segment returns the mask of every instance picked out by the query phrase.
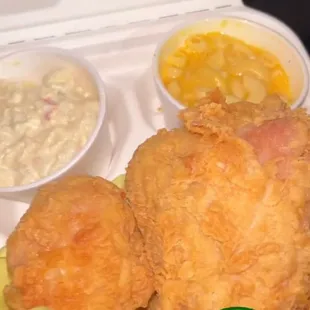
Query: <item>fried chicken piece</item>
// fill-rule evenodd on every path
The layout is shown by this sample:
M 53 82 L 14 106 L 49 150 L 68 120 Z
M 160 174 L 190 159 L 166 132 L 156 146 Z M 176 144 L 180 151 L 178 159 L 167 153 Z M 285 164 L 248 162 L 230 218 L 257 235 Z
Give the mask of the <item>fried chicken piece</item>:
M 78 177 L 68 177 L 43 187 L 34 199 L 30 207 L 7 241 L 7 257 L 8 269 L 12 279 L 12 284 L 5 289 L 6 300 L 11 309 L 30 309 L 37 306 L 45 306 L 57 310 L 77 309 L 102 310 L 108 309 L 115 310 L 133 309 L 146 306 L 153 292 L 152 277 L 144 252 L 144 248 L 141 236 L 132 213 L 124 198 L 124 193 L 111 183 L 99 177 L 80 176 Z
M 152 309 L 171 310 L 213 310 L 237 305 L 262 310 L 286 310 L 310 309 L 310 236 L 306 184 L 310 184 L 309 163 L 305 157 L 307 147 L 309 122 L 305 113 L 301 110 L 291 111 L 274 97 L 266 100 L 274 100 L 269 106 L 240 103 L 228 105 L 224 102 L 204 102 L 198 107 L 184 110 L 181 115 L 186 127 L 170 131 L 162 130 L 142 144 L 136 151 L 128 166 L 125 187 L 140 229 L 145 240 L 147 255 L 155 275 L 155 288 L 159 296 Z M 285 163 L 290 168 L 281 175 L 286 166 L 279 163 Z
M 219 135 L 235 134 L 240 135 L 252 128 L 252 129 L 259 126 L 268 121 L 279 119 L 289 119 L 298 120 L 308 125 L 309 127 L 309 117 L 304 109 L 300 109 L 292 110 L 284 104 L 278 96 L 269 96 L 264 99 L 261 104 L 256 104 L 248 102 L 239 102 L 232 104 L 226 104 L 224 100 L 218 92 L 218 89 L 208 97 L 203 99 L 196 107 L 186 109 L 180 112 L 180 117 L 189 131 L 204 134 L 208 134 L 215 133 Z
M 217 89 L 210 97 L 203 99 L 201 104 L 196 107 L 184 110 L 180 113 L 180 117 L 184 122 L 185 127 L 191 132 L 199 133 L 203 135 L 212 135 L 216 134 L 219 138 L 231 135 L 240 137 L 252 145 L 258 157 L 259 162 L 268 168 L 268 170 L 278 177 L 284 179 L 290 177 L 299 182 L 303 182 L 308 191 L 307 194 L 310 198 L 309 172 L 310 152 L 310 141 L 309 136 L 310 118 L 305 109 L 300 109 L 292 110 L 283 103 L 279 97 L 274 95 L 266 97 L 260 105 L 247 102 L 241 102 L 229 105 L 225 103 L 224 99 Z

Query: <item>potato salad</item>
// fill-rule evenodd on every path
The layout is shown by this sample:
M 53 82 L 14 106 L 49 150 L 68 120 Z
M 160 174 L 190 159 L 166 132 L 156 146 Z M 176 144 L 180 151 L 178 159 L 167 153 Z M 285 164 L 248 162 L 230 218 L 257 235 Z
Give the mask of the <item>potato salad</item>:
M 62 168 L 71 161 L 76 154 L 81 150 L 88 140 L 96 125 L 99 109 L 98 91 L 94 87 L 90 87 L 78 71 L 70 68 L 60 68 L 45 75 L 40 83 L 25 81 L 8 80 L 4 79 L 0 80 L 0 187 L 9 187 L 29 184 L 48 176 Z

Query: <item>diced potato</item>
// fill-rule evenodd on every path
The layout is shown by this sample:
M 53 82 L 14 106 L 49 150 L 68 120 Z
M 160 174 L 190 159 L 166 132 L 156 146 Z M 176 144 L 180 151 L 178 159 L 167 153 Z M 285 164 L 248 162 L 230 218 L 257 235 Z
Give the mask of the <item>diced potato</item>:
M 248 75 L 244 75 L 243 78 L 243 82 L 244 86 L 248 92 L 248 96 L 246 99 L 251 102 L 255 103 L 259 103 L 266 97 L 267 93 L 266 87 L 262 81 L 252 76 Z
M 208 45 L 206 41 L 199 37 L 193 37 L 185 42 L 186 49 L 191 53 L 202 53 L 208 50 Z
M 237 41 L 232 44 L 233 50 L 237 56 L 246 57 L 250 59 L 254 59 L 256 58 L 254 53 L 247 45 Z
M 169 57 L 168 57 L 165 62 L 167 63 L 167 65 L 176 67 L 177 68 L 183 68 L 186 64 L 187 61 L 185 56 L 179 56 L 173 55 Z
M 206 87 L 216 87 L 216 82 L 215 80 L 218 73 L 213 70 L 212 69 L 207 67 L 200 68 L 202 69 L 197 70 L 195 76 L 196 74 L 197 80 L 196 78 L 196 83 L 202 85 Z M 187 77 L 192 80 L 196 77 L 192 76 Z
M 240 99 L 236 97 L 231 95 L 227 95 L 226 98 L 226 103 L 229 104 L 235 103 L 240 101 Z
M 225 79 L 219 74 L 215 76 L 215 79 L 216 85 L 220 90 L 223 94 L 227 93 L 227 87 Z
M 271 92 L 279 94 L 287 99 L 291 99 L 291 92 L 286 91 L 290 89 L 289 84 L 289 82 L 287 76 L 283 71 L 276 67 L 272 72 L 271 77 L 271 83 L 270 88 Z
M 172 81 L 167 87 L 168 90 L 171 95 L 177 98 L 178 97 L 179 97 L 181 93 L 181 89 L 178 82 L 176 81 Z
M 175 67 L 168 67 L 163 74 L 164 75 L 164 79 L 174 79 L 179 77 L 182 73 L 182 69 Z
M 245 71 L 245 72 L 249 72 L 253 74 L 259 79 L 266 81 L 266 82 L 270 80 L 270 73 L 268 69 L 262 65 L 262 63 L 256 60 L 249 60 L 244 64 L 248 67 L 247 68 Z
M 231 62 L 228 68 L 229 73 L 236 76 L 242 76 L 243 74 L 250 73 L 254 75 L 256 77 L 260 79 L 265 81 L 269 81 L 270 79 L 270 74 L 269 70 L 256 60 L 244 59 L 240 60 L 238 60 L 234 62 Z
M 189 48 L 190 48 L 192 52 L 201 53 L 206 51 L 207 49 L 207 43 L 203 41 L 202 41 L 198 43 L 192 43 Z
M 51 86 L 59 88 L 69 87 L 73 87 L 76 83 L 75 78 L 77 73 L 77 69 L 65 68 L 61 68 L 63 69 L 57 69 L 48 74 L 44 76 L 43 80 L 43 84 L 47 86 Z
M 195 93 L 197 99 L 199 100 L 207 96 L 207 94 L 213 89 L 207 88 L 197 88 L 197 89 Z
M 239 100 L 244 100 L 247 94 L 247 90 L 246 90 L 244 85 L 241 79 L 237 77 L 232 77 L 230 81 L 230 88 L 233 95 L 235 97 L 239 98 Z
M 198 83 L 208 88 L 213 88 L 218 87 L 222 92 L 226 92 L 227 91 L 226 82 L 224 78 L 222 77 L 221 73 L 217 71 L 212 69 L 212 68 L 205 67 L 197 71 L 197 77 L 199 77 L 199 81 L 202 83 Z
M 222 50 L 217 50 L 217 51 L 213 53 L 208 57 L 207 62 L 208 66 L 209 66 L 213 69 L 220 70 L 225 64 L 225 59 L 224 54 Z
M 225 37 L 216 35 L 216 33 L 214 33 L 213 32 L 212 37 L 214 44 L 214 48 L 216 48 L 218 50 L 224 50 L 224 49 L 227 45 L 231 43 L 231 39 L 230 41 L 229 37 Z
M 184 101 L 189 103 L 190 102 L 195 102 L 200 99 L 201 99 L 198 93 L 188 92 L 189 93 L 184 93 L 183 95 L 183 99 Z

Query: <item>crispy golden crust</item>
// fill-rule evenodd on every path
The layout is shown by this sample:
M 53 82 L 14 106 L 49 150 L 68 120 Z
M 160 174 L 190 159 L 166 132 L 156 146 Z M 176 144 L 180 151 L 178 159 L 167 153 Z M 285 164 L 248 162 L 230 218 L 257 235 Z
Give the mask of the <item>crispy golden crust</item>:
M 301 165 L 293 174 L 286 174 L 284 179 L 276 177 L 270 172 L 276 165 L 275 160 L 263 165 L 259 161 L 256 148 L 236 135 L 236 130 L 247 123 L 227 123 L 232 117 L 228 111 L 224 119 L 197 114 L 197 110 L 191 109 L 191 115 L 187 114 L 187 129 L 179 129 L 169 132 L 164 130 L 149 139 L 138 148 L 128 166 L 125 187 L 130 202 L 145 241 L 148 258 L 155 275 L 155 287 L 159 294 L 153 308 L 164 310 L 213 310 L 235 305 L 247 306 L 262 310 L 295 309 L 310 309 L 310 299 L 308 277 L 310 273 L 310 235 L 305 220 L 309 225 L 309 218 L 305 218 L 306 210 L 306 192 L 304 183 L 310 181 L 310 174 L 304 173 L 310 165 L 302 159 L 302 150 L 298 153 L 301 157 L 293 159 L 289 157 L 294 167 Z M 279 114 L 275 110 L 284 108 L 277 106 L 263 117 L 265 121 L 289 116 L 294 119 L 298 112 Z M 200 112 L 211 108 L 200 106 Z M 255 113 L 247 108 L 246 115 Z M 304 126 L 301 130 L 301 136 L 304 137 Z M 258 121 L 256 126 L 261 125 L 264 121 Z M 302 122 L 304 113 L 300 111 Z M 220 105 L 217 110 L 226 108 Z M 230 133 L 223 129 L 229 127 Z M 185 110 L 183 116 L 190 110 Z M 229 109 L 242 109 L 238 107 Z
M 276 96 L 267 96 L 261 104 L 256 104 L 248 102 L 240 102 L 227 105 L 216 91 L 216 96 L 211 96 L 211 98 L 215 98 L 217 100 L 212 100 L 208 97 L 195 107 L 185 109 L 180 112 L 180 119 L 184 122 L 184 126 L 191 132 L 203 134 L 210 134 L 215 133 L 218 135 L 229 135 L 237 133 L 238 135 L 239 130 L 248 125 L 252 125 L 259 126 L 264 122 L 276 119 L 285 118 L 289 117 L 293 119 L 297 119 L 310 126 L 310 120 L 309 116 L 304 109 L 298 109 L 292 110 L 288 107 Z
M 149 298 L 153 292 L 151 273 L 146 262 L 142 240 L 131 211 L 124 199 L 124 193 L 111 183 L 99 177 L 79 176 L 81 177 L 68 177 L 42 188 L 35 198 L 31 206 L 9 238 L 7 244 L 7 254 L 8 268 L 13 280 L 12 285 L 5 289 L 6 300 L 12 309 L 30 309 L 36 306 L 47 306 L 53 309 L 61 310 L 82 309 L 135 309 L 141 306 L 146 306 Z

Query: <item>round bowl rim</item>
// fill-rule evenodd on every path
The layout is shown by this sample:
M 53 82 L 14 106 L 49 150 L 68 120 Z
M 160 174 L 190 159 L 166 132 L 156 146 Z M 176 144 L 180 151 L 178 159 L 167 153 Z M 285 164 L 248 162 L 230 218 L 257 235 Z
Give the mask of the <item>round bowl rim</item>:
M 0 187 L 0 193 L 18 193 L 36 189 L 59 178 L 70 170 L 82 159 L 89 150 L 95 141 L 102 127 L 106 117 L 107 111 L 107 98 L 105 86 L 99 74 L 93 65 L 87 60 L 71 51 L 62 48 L 50 47 L 39 47 L 37 48 L 31 48 L 19 50 L 5 55 L 0 58 L 0 61 L 4 61 L 8 58 L 13 57 L 16 55 L 27 53 L 36 53 L 39 57 L 40 53 L 49 54 L 62 57 L 69 63 L 72 63 L 78 67 L 81 67 L 89 73 L 97 90 L 99 99 L 99 111 L 97 117 L 96 125 L 93 130 L 87 141 L 81 150 L 80 149 L 69 162 L 60 169 L 50 175 L 28 184 L 6 187 Z
M 233 20 L 245 23 L 252 27 L 259 27 L 263 29 L 268 32 L 272 33 L 282 39 L 286 43 L 288 47 L 292 49 L 296 55 L 300 62 L 301 68 L 303 75 L 303 87 L 301 92 L 298 97 L 290 107 L 294 109 L 300 106 L 304 101 L 309 91 L 309 82 L 310 78 L 306 60 L 308 55 L 304 48 L 300 51 L 287 37 L 280 33 L 276 30 L 270 27 L 266 26 L 259 22 L 247 18 L 230 15 L 216 14 L 212 11 L 209 16 L 202 19 L 196 21 L 186 22 L 180 24 L 173 28 L 168 32 L 164 35 L 157 45 L 155 51 L 153 55 L 152 64 L 152 73 L 155 84 L 160 91 L 162 95 L 168 99 L 169 103 L 180 110 L 181 110 L 187 107 L 182 104 L 169 93 L 162 81 L 159 70 L 159 59 L 161 55 L 161 51 L 162 49 L 169 39 L 176 35 L 183 30 L 185 30 L 205 21 L 206 22 L 216 20 Z M 294 32 L 290 33 L 297 37 L 295 38 L 301 42 Z

